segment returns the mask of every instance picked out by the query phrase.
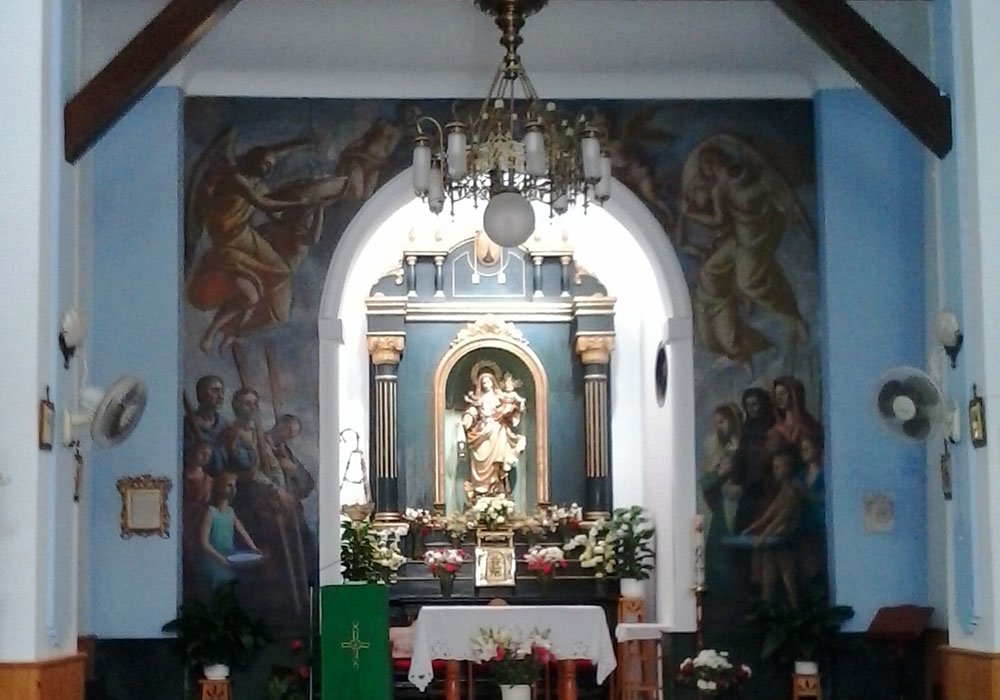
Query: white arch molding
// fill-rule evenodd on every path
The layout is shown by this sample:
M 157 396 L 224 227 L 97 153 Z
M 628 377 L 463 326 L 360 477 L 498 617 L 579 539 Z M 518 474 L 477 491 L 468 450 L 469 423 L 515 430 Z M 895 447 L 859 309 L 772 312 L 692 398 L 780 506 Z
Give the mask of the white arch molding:
M 639 343 L 641 381 L 639 385 L 642 421 L 642 472 L 640 502 L 653 513 L 657 529 L 657 567 L 653 583 L 655 620 L 679 632 L 695 629 L 694 599 L 691 590 L 694 569 L 692 524 L 696 500 L 695 470 L 694 369 L 691 300 L 679 259 L 661 225 L 632 191 L 615 180 L 605 210 L 626 229 L 649 261 L 667 319 L 661 329 L 645 329 Z M 320 493 L 320 583 L 325 584 L 340 582 L 339 493 L 338 437 L 340 429 L 338 390 L 339 359 L 344 341 L 342 315 L 345 300 L 345 284 L 367 241 L 397 210 L 414 200 L 409 169 L 390 180 L 367 200 L 345 230 L 332 256 L 321 299 L 319 323 Z M 663 407 L 659 406 L 654 391 L 654 362 L 659 343 L 665 344 L 669 369 L 669 381 Z M 617 368 L 612 357 L 612 392 L 616 386 L 615 375 Z

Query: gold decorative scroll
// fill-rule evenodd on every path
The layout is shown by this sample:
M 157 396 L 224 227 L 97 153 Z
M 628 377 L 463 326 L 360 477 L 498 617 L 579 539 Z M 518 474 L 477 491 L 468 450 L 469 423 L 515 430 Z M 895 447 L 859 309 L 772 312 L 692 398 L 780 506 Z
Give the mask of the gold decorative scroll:
M 533 378 L 535 401 L 535 453 L 536 495 L 538 503 L 549 503 L 549 479 L 547 429 L 548 425 L 547 409 L 548 389 L 547 376 L 539 358 L 527 345 L 523 335 L 513 324 L 488 316 L 470 324 L 460 332 L 438 364 L 433 377 L 433 420 L 434 442 L 433 482 L 435 507 L 444 508 L 445 468 L 444 460 L 445 446 L 444 423 L 445 401 L 447 380 L 456 363 L 465 355 L 480 348 L 494 348 L 509 352 L 523 362 Z
M 397 364 L 399 363 L 405 340 L 403 335 L 367 335 L 367 346 L 373 365 Z
M 486 315 L 470 323 L 460 331 L 452 342 L 451 347 L 459 346 L 479 338 L 502 338 L 526 347 L 528 342 L 521 331 L 513 324 L 491 315 Z
M 575 350 L 579 354 L 584 365 L 595 364 L 599 365 L 608 364 L 610 360 L 610 355 L 614 347 L 614 339 L 613 334 L 596 334 L 592 335 L 577 335 L 575 342 Z

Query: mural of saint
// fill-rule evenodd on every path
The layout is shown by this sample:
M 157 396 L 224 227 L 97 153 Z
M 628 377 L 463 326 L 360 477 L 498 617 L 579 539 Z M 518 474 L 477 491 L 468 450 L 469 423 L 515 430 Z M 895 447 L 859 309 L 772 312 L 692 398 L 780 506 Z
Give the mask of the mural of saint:
M 466 497 L 471 502 L 483 495 L 511 494 L 511 475 L 526 444 L 525 436 L 517 432 L 525 407 L 525 399 L 517 393 L 513 376 L 505 374 L 501 385 L 492 371 L 487 370 L 476 373 L 476 387 L 465 396 L 467 407 L 462 415 L 461 422 L 469 455 L 470 477 L 465 484 Z
M 713 240 L 701 251 L 693 298 L 695 331 L 702 345 L 712 352 L 742 363 L 774 343 L 749 322 L 748 316 L 754 306 L 781 317 L 791 324 L 796 340 L 808 340 L 808 327 L 799 309 L 795 294 L 774 253 L 791 222 L 811 231 L 808 222 L 785 179 L 743 138 L 729 134 L 716 134 L 700 143 L 688 156 L 682 171 L 681 209 L 676 236 L 680 248 L 690 251 L 685 222 L 693 222 L 712 232 Z

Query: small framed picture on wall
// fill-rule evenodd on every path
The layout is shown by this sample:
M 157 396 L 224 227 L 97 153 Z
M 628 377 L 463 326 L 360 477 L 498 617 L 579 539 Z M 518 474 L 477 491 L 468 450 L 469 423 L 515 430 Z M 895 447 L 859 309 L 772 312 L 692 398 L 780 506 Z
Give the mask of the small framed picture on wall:
M 121 537 L 126 539 L 136 535 L 145 537 L 152 536 L 169 537 L 169 514 L 167 506 L 167 495 L 171 488 L 171 480 L 165 477 L 154 477 L 147 474 L 136 477 L 124 477 L 118 480 L 117 487 L 122 499 L 121 512 Z
M 51 451 L 53 446 L 54 420 L 54 405 L 51 401 L 49 395 L 49 387 L 46 385 L 46 397 L 40 401 L 39 412 L 39 450 Z
M 973 388 L 973 397 L 969 403 L 969 424 L 970 436 L 973 446 L 977 448 L 984 447 L 987 442 L 985 419 L 985 409 L 982 397 L 978 396 L 976 390 L 976 386 L 974 383 Z

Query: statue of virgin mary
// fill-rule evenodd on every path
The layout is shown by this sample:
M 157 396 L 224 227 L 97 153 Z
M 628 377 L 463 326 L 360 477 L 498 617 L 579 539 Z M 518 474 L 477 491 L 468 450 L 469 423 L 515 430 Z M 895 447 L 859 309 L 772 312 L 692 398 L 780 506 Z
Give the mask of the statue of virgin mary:
M 517 393 L 513 377 L 508 374 L 504 375 L 502 387 L 493 371 L 483 371 L 477 375 L 475 389 L 464 396 L 467 406 L 461 417 L 461 423 L 469 455 L 470 469 L 470 479 L 465 482 L 465 492 L 470 504 L 483 495 L 511 495 L 510 473 L 515 469 L 520 455 L 525 450 L 526 438 L 516 431 L 525 409 L 525 399 Z

